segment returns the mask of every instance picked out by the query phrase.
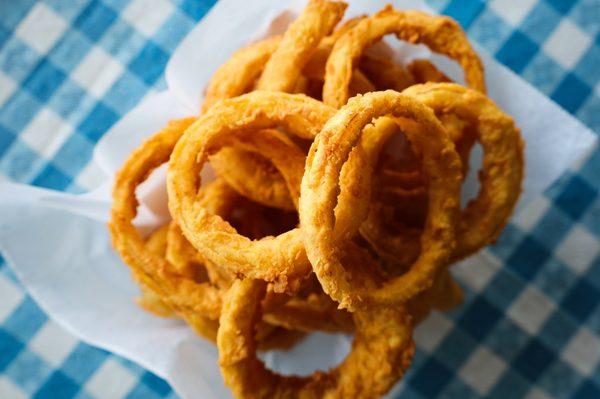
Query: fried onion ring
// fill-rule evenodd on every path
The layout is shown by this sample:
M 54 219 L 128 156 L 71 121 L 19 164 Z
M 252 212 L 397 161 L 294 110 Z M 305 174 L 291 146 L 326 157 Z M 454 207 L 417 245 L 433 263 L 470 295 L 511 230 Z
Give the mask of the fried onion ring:
M 417 294 L 429 288 L 441 267 L 445 265 L 455 245 L 455 227 L 458 214 L 461 177 L 460 161 L 452 143 L 440 123 L 431 110 L 413 99 L 393 91 L 371 93 L 352 98 L 324 127 L 311 146 L 302 183 L 300 203 L 300 221 L 307 253 L 314 270 L 326 293 L 340 303 L 340 307 L 352 311 L 365 304 L 380 304 L 395 305 L 404 303 Z M 375 289 L 359 289 L 348 277 L 341 262 L 340 249 L 333 235 L 334 223 L 334 210 L 338 188 L 339 173 L 351 149 L 358 141 L 364 126 L 374 119 L 388 114 L 414 120 L 424 127 L 419 134 L 407 134 L 409 140 L 418 143 L 423 152 L 424 171 L 429 183 L 428 187 L 429 199 L 427 220 L 421 239 L 423 249 L 418 259 L 405 274 L 386 281 L 382 287 Z
M 281 36 L 274 36 L 242 48 L 233 53 L 229 60 L 220 66 L 211 78 L 207 87 L 202 106 L 201 113 L 203 113 L 218 101 L 223 99 L 237 96 L 243 94 L 246 90 L 260 75 L 263 69 L 264 64 L 268 61 L 279 45 L 281 41 Z
M 471 255 L 490 243 L 494 242 L 506 224 L 516 204 L 521 188 L 524 170 L 523 145 L 518 128 L 514 126 L 514 121 L 484 95 L 456 84 L 448 83 L 430 83 L 410 87 L 402 93 L 409 95 L 433 109 L 441 120 L 446 121 L 445 126 L 452 140 L 456 142 L 456 148 L 463 161 L 463 170 L 466 174 L 468 154 L 476 141 L 483 146 L 483 168 L 479 175 L 480 181 L 480 190 L 476 198 L 472 200 L 462 212 L 457 233 L 457 245 L 450 259 L 452 263 Z M 417 259 L 421 250 L 419 240 L 420 228 L 400 228 L 402 234 L 392 234 L 384 228 L 382 209 L 383 204 L 376 204 L 370 208 L 369 215 L 361 227 L 361 233 L 379 255 L 388 260 L 405 265 L 412 263 Z
M 140 282 L 141 297 L 135 298 L 136 303 L 145 310 L 159 317 L 173 317 L 174 313 L 171 307 L 149 288 Z M 167 232 L 169 225 L 167 224 L 153 231 L 146 241 L 146 246 L 147 250 L 159 256 L 165 256 L 167 245 Z
M 323 0 L 311 0 L 295 21 L 290 24 L 279 45 L 266 64 L 257 86 L 257 90 L 264 90 L 290 92 L 292 91 L 305 66 L 323 38 L 329 34 L 342 17 L 347 5 L 346 3 Z
M 300 44 L 293 46 L 293 54 L 284 54 L 285 58 L 303 57 L 302 65 L 307 64 L 302 73 L 311 78 L 323 81 L 325 73 L 325 63 L 336 39 L 357 23 L 361 18 L 356 18 L 349 20 L 331 34 L 318 42 L 317 38 L 321 37 L 326 30 L 324 25 L 318 27 L 319 21 L 314 20 L 313 14 L 321 15 L 322 23 L 330 24 L 337 17 L 333 18 L 338 13 L 343 13 L 343 8 L 337 3 L 319 1 L 312 1 L 301 15 L 290 27 L 284 36 L 283 41 L 279 38 L 269 39 L 247 47 L 235 53 L 229 61 L 222 65 L 211 80 L 203 107 L 204 112 L 218 99 L 229 98 L 243 93 L 248 84 L 255 79 L 262 69 L 262 64 L 271 58 L 275 48 L 279 47 L 289 49 L 288 42 L 296 42 L 300 39 Z M 243 195 L 265 205 L 287 210 L 294 209 L 292 200 L 283 177 L 268 163 L 255 154 L 246 153 L 241 149 L 229 147 L 211 157 L 211 163 L 218 175 L 224 179 L 235 189 Z M 279 82 L 280 91 L 295 92 L 308 90 L 310 82 L 304 76 L 292 73 L 280 76 Z M 350 83 L 351 93 L 362 93 L 375 90 L 374 86 L 357 70 Z M 302 36 L 303 30 L 312 27 L 309 40 Z M 280 69 L 269 71 L 267 66 L 263 75 L 281 73 Z M 281 63 L 276 59 L 283 54 L 276 54 L 268 64 Z M 259 81 L 258 88 L 276 91 L 277 87 L 262 87 Z M 306 84 L 304 90 L 298 88 L 301 79 Z M 315 42 L 319 43 L 317 49 L 312 51 Z
M 236 127 L 238 119 L 228 125 L 217 127 L 214 123 L 224 119 L 227 112 L 236 113 L 233 109 L 227 109 L 228 102 L 224 101 L 213 108 L 198 121 L 179 142 L 174 151 L 170 162 L 168 179 L 169 205 L 171 213 L 182 229 L 186 238 L 212 262 L 221 265 L 234 274 L 255 275 L 268 281 L 279 282 L 285 287 L 288 280 L 297 280 L 305 277 L 308 271 L 300 236 L 292 230 L 277 237 L 269 237 L 254 241 L 238 234 L 230 224 L 218 216 L 210 214 L 206 209 L 195 205 L 199 183 L 198 171 L 206 160 L 209 151 L 216 151 L 226 144 L 234 144 L 234 138 L 244 137 Z M 264 131 L 256 130 L 245 134 L 259 135 Z M 266 151 L 270 143 L 265 139 L 262 143 Z M 249 111 L 255 109 L 243 107 Z M 211 133 L 221 133 L 219 138 L 216 134 Z M 260 140 L 254 142 L 261 144 Z
M 137 211 L 136 187 L 157 167 L 165 162 L 183 131 L 194 121 L 193 117 L 170 122 L 165 128 L 147 140 L 133 152 L 117 175 L 113 194 L 114 200 L 109 225 L 114 245 L 141 284 L 193 327 L 195 331 L 206 338 L 214 341 L 218 325 L 216 321 L 221 313 L 222 291 L 208 282 L 199 283 L 188 277 L 180 275 L 174 267 L 159 253 L 153 252 L 155 247 L 164 250 L 163 239 L 166 230 L 161 230 L 156 239 L 157 243 L 149 247 L 132 223 Z M 310 317 L 310 313 L 313 308 L 315 316 L 322 314 L 322 306 L 313 306 L 310 302 L 304 305 L 304 313 L 300 313 L 296 322 L 294 318 L 295 312 L 293 308 L 286 309 L 285 301 L 280 311 L 287 314 L 287 321 L 279 323 L 289 325 L 299 325 L 305 317 Z M 208 211 L 223 212 L 229 204 L 222 202 L 218 203 L 202 197 L 200 202 Z M 216 188 L 210 191 L 215 196 L 221 191 L 222 185 L 214 183 L 209 186 Z M 318 327 L 317 319 L 313 316 L 313 326 Z M 330 331 L 330 324 L 327 320 L 324 328 Z M 271 318 L 276 321 L 277 316 Z
M 113 203 L 109 226 L 114 246 L 120 253 L 125 262 L 130 266 L 134 274 L 141 277 L 143 283 L 185 318 L 188 313 L 204 315 L 215 320 L 220 316 L 221 297 L 217 289 L 206 283 L 197 283 L 174 272 L 164 257 L 158 256 L 146 248 L 144 240 L 132 223 L 133 219 L 136 215 L 138 203 L 135 194 L 136 187 L 144 181 L 153 170 L 167 161 L 175 144 L 185 129 L 193 122 L 195 118 L 186 118 L 171 122 L 162 130 L 148 139 L 131 154 L 117 175 L 113 191 Z
M 427 14 L 419 11 L 396 11 L 389 6 L 376 14 L 359 22 L 336 42 L 330 56 L 327 61 L 325 83 L 323 89 L 323 101 L 327 104 L 337 108 L 345 104 L 349 97 L 348 87 L 352 75 L 365 48 L 379 40 L 386 34 L 393 33 L 400 39 L 413 43 L 425 44 L 433 51 L 447 56 L 455 60 L 463 67 L 467 84 L 475 89 L 485 93 L 485 85 L 481 60 L 471 46 L 464 32 L 456 21 L 448 17 Z
M 457 246 L 452 256 L 453 262 L 470 255 L 496 240 L 513 211 L 521 191 L 524 174 L 524 143 L 512 118 L 497 107 L 493 101 L 479 92 L 451 83 L 430 83 L 409 87 L 403 93 L 433 109 L 436 114 L 454 113 L 471 125 L 476 135 L 476 139 L 483 147 L 483 165 L 479 175 L 480 189 L 476 198 L 470 201 L 462 212 L 457 233 Z
M 260 303 L 265 294 L 265 283 L 259 280 L 244 279 L 236 281 L 228 293 L 221 319 L 217 339 L 220 368 L 226 384 L 231 388 L 237 398 L 262 398 L 285 397 L 320 398 L 345 398 L 349 397 L 378 398 L 389 390 L 402 376 L 410 363 L 414 350 L 411 319 L 402 306 L 398 307 L 376 307 L 368 311 L 358 312 L 353 315 L 356 328 L 355 336 L 351 351 L 341 364 L 326 372 L 318 371 L 308 377 L 283 376 L 268 370 L 255 354 L 254 327 L 261 314 Z
M 254 149 L 265 155 L 275 152 L 281 145 L 269 138 L 263 130 L 282 125 L 290 132 L 302 138 L 313 138 L 333 113 L 332 109 L 317 101 L 302 95 L 257 91 L 232 99 L 223 101 L 213 107 L 190 127 L 176 145 L 169 164 L 168 181 L 169 207 L 172 215 L 179 225 L 187 239 L 209 260 L 226 268 L 232 273 L 275 283 L 276 289 L 282 291 L 306 277 L 310 269 L 299 229 L 294 229 L 275 237 L 267 237 L 254 241 L 239 235 L 231 225 L 218 216 L 212 215 L 203 208 L 196 205 L 200 184 L 199 172 L 209 155 L 226 146 L 237 145 L 244 149 Z M 277 155 L 280 161 L 274 162 L 287 180 L 291 193 L 298 188 L 297 181 L 302 178 L 303 170 L 293 167 L 285 150 L 279 150 L 285 153 Z M 368 184 L 357 183 L 366 187 L 362 189 L 345 187 L 342 191 L 343 202 L 354 208 L 354 213 L 359 209 L 366 209 L 364 192 L 368 192 Z M 336 232 L 340 236 L 347 236 L 358 230 L 359 224 L 347 217 L 340 216 Z M 364 166 L 362 152 L 358 151 L 352 162 L 356 161 L 355 174 L 362 173 Z M 337 215 L 353 215 L 352 213 L 340 210 Z M 351 182 L 363 180 L 351 177 Z M 256 135 L 261 135 L 261 140 L 256 139 Z

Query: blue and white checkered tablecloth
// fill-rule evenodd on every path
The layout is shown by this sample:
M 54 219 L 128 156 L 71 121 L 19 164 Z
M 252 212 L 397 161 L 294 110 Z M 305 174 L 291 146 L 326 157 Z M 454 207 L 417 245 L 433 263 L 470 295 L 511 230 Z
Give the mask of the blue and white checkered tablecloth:
M 600 398 L 600 151 L 594 152 L 588 160 L 572 168 L 527 211 L 526 217 L 508 226 L 498 243 L 490 249 L 498 264 L 470 274 L 459 268 L 455 273 L 468 293 L 465 304 L 449 314 L 435 314 L 419 328 L 419 345 L 414 365 L 405 382 L 402 398 L 452 397 L 537 398 Z M 0 0 L 0 180 L 9 180 L 78 193 L 96 186 L 101 175 L 89 162 L 94 145 L 105 132 L 147 94 L 164 88 L 163 69 L 178 43 L 211 6 L 214 0 Z M 461 1 L 429 0 L 430 6 L 459 20 L 472 39 L 595 131 L 600 132 L 600 2 L 596 0 L 535 0 Z M 0 257 L 0 398 L 151 398 L 176 396 L 167 383 L 132 363 L 81 342 L 50 320 L 25 292 Z

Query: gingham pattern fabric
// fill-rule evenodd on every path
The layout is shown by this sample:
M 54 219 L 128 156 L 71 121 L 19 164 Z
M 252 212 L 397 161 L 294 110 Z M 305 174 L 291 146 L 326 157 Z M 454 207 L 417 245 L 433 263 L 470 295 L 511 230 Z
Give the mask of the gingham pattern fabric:
M 466 304 L 447 314 L 435 314 L 416 330 L 419 344 L 413 367 L 405 380 L 401 398 L 483 398 L 600 398 L 600 150 L 568 172 L 526 211 L 526 216 L 508 226 L 498 243 L 490 249 L 491 266 L 468 270 L 459 268 L 454 272 L 467 292 Z M 89 162 L 94 145 L 105 132 L 147 94 L 164 87 L 162 72 L 176 45 L 212 5 L 213 1 L 189 0 L 71 0 L 21 1 L 0 0 L 0 179 L 80 193 L 97 185 L 101 175 Z M 600 132 L 600 7 L 598 0 L 429 1 L 434 8 L 459 20 L 474 41 L 594 130 Z M 159 398 L 176 396 L 166 382 L 130 362 L 79 341 L 49 319 L 24 291 L 8 267 L 0 260 L 0 398 Z

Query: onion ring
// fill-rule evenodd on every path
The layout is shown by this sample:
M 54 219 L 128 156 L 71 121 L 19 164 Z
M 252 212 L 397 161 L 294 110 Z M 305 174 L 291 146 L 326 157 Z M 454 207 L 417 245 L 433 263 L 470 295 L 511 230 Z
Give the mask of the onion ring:
M 135 194 L 136 187 L 157 167 L 167 161 L 172 149 L 182 133 L 194 120 L 194 118 L 186 118 L 171 122 L 162 130 L 144 142 L 138 149 L 134 150 L 117 175 L 113 191 L 113 202 L 109 227 L 112 235 L 113 245 L 120 253 L 125 262 L 130 266 L 134 274 L 142 278 L 143 283 L 177 311 L 183 313 L 184 317 L 188 313 L 204 315 L 212 319 L 217 319 L 220 314 L 220 293 L 208 283 L 196 283 L 189 279 L 183 278 L 174 272 L 164 257 L 158 256 L 147 249 L 143 239 L 132 223 L 137 211 L 138 204 Z
M 476 198 L 469 202 L 462 213 L 457 234 L 457 246 L 452 256 L 452 261 L 456 261 L 472 254 L 495 240 L 508 221 L 520 194 L 524 175 L 524 143 L 512 118 L 497 107 L 494 102 L 479 92 L 451 83 L 431 83 L 409 87 L 403 93 L 433 109 L 437 113 L 454 113 L 472 126 L 477 140 L 483 148 L 483 166 L 479 174 L 480 189 Z
M 145 276 L 145 280 L 153 290 L 161 293 L 160 297 L 167 298 L 181 307 L 192 306 L 195 311 L 204 314 L 212 314 L 216 318 L 219 314 L 218 295 L 207 286 L 205 292 L 197 287 L 191 288 L 190 282 L 168 272 L 169 268 L 164 258 L 155 255 L 145 248 L 143 239 L 132 223 L 137 211 L 137 200 L 135 196 L 135 188 L 157 167 L 166 162 L 176 141 L 184 130 L 193 122 L 194 118 L 186 118 L 169 123 L 166 128 L 146 141 L 137 149 L 133 152 L 117 175 L 113 193 L 113 204 L 111 212 L 111 220 L 109 224 L 115 248 L 119 251 L 126 262 L 135 272 Z
M 461 288 L 452 278 L 450 274 L 447 270 L 443 270 L 436 279 L 432 287 L 428 290 L 421 293 L 410 300 L 407 305 L 407 309 L 413 318 L 415 326 L 419 324 L 430 314 L 433 309 L 437 309 L 441 311 L 447 311 L 461 303 L 463 300 L 463 293 Z
M 198 283 L 188 277 L 180 276 L 164 257 L 150 251 L 143 239 L 132 223 L 137 211 L 136 188 L 154 169 L 165 162 L 178 139 L 186 128 L 194 121 L 193 117 L 170 122 L 165 128 L 147 140 L 133 152 L 117 175 L 113 195 L 114 199 L 109 227 L 112 235 L 114 245 L 139 281 L 193 327 L 195 331 L 206 338 L 214 341 L 218 325 L 217 321 L 221 312 L 222 294 L 220 289 L 207 282 Z M 202 197 L 201 201 L 209 211 L 223 211 L 226 204 L 218 204 Z M 288 325 L 299 324 L 294 321 L 294 310 L 288 312 Z M 310 303 L 305 308 L 305 313 L 299 315 L 301 322 L 311 308 Z M 316 315 L 322 314 L 320 308 L 315 307 Z M 285 304 L 281 311 L 285 313 Z M 318 326 L 315 319 L 314 326 Z M 212 193 L 217 194 L 218 190 Z
M 306 277 L 311 268 L 306 256 L 299 229 L 291 230 L 278 236 L 252 241 L 236 233 L 232 226 L 220 218 L 195 205 L 200 185 L 199 171 L 210 154 L 227 145 L 249 145 L 250 136 L 260 134 L 261 129 L 268 129 L 278 125 L 284 125 L 288 131 L 304 138 L 313 138 L 333 113 L 332 109 L 317 101 L 302 95 L 256 91 L 236 98 L 223 101 L 213 107 L 190 127 L 174 149 L 169 165 L 168 180 L 169 206 L 172 215 L 179 225 L 187 239 L 213 263 L 222 265 L 232 273 L 275 283 L 277 291 L 282 291 Z M 337 232 L 347 235 L 358 230 L 358 223 L 341 218 Z M 360 205 L 363 190 L 346 190 L 341 193 L 347 195 L 348 201 L 355 200 L 351 206 L 357 209 L 367 208 Z M 262 140 L 253 140 L 255 145 L 261 145 L 263 153 L 274 151 L 269 147 L 277 145 L 263 134 Z M 290 166 L 289 171 L 301 179 L 303 171 Z M 359 151 L 355 159 L 360 166 L 362 157 Z M 356 167 L 357 173 L 361 173 L 363 167 Z M 288 161 L 284 155 L 281 164 Z M 294 184 L 290 183 L 289 187 L 292 192 Z
M 159 317 L 173 317 L 174 313 L 171 307 L 149 288 L 140 282 L 140 288 L 141 296 L 136 298 L 135 299 L 136 303 L 145 310 Z M 159 256 L 165 256 L 167 244 L 167 232 L 169 225 L 167 224 L 153 231 L 146 241 L 146 246 L 147 250 Z
M 233 53 L 229 60 L 220 66 L 211 78 L 207 87 L 201 111 L 202 114 L 220 100 L 237 96 L 243 94 L 252 83 L 259 77 L 262 72 L 264 64 L 269 60 L 278 47 L 281 41 L 281 36 L 275 36 L 263 40 L 240 49 Z
M 392 91 L 370 93 L 351 99 L 324 127 L 311 146 L 302 183 L 300 203 L 300 219 L 307 253 L 314 271 L 326 292 L 343 307 L 351 311 L 366 303 L 394 305 L 404 303 L 416 294 L 429 288 L 441 267 L 446 264 L 454 246 L 455 227 L 458 214 L 461 176 L 460 161 L 452 143 L 438 120 L 430 109 L 409 97 Z M 333 217 L 340 169 L 352 147 L 359 140 L 363 127 L 373 119 L 389 114 L 414 120 L 424 127 L 418 135 L 407 134 L 410 141 L 418 142 L 423 152 L 424 171 L 429 181 L 429 213 L 421 239 L 423 251 L 407 273 L 387 281 L 381 288 L 361 290 L 354 287 L 355 283 L 349 280 L 341 263 L 340 250 L 333 235 L 334 221 Z
M 315 81 L 320 82 L 320 86 L 318 96 L 313 96 L 313 98 L 321 99 L 322 85 L 325 78 L 325 66 L 334 44 L 343 34 L 349 30 L 365 17 L 361 16 L 350 19 L 345 22 L 340 26 L 330 35 L 322 39 L 317 48 L 307 63 L 302 71 L 303 75 Z M 375 85 L 359 70 L 355 70 L 349 84 L 349 91 L 354 94 L 361 94 L 375 90 Z
M 480 190 L 477 197 L 469 203 L 462 212 L 457 233 L 457 245 L 450 259 L 451 264 L 476 252 L 496 239 L 508 221 L 519 195 L 523 178 L 523 143 L 512 119 L 496 107 L 494 103 L 482 94 L 453 83 L 430 83 L 413 86 L 402 93 L 410 96 L 432 108 L 439 118 L 448 121 L 445 126 L 456 128 L 447 129 L 452 139 L 457 141 L 457 149 L 463 159 L 463 169 L 465 173 L 468 165 L 464 160 L 477 140 L 483 147 L 483 168 L 480 174 Z M 415 261 L 420 254 L 419 229 L 406 228 L 399 234 L 394 235 L 384 229 L 382 221 L 381 205 L 371 206 L 368 218 L 361 226 L 361 233 L 379 254 L 388 260 L 406 265 Z M 462 120 L 461 125 L 451 121 L 458 117 Z
M 266 64 L 257 86 L 257 90 L 264 90 L 290 92 L 292 91 L 305 66 L 323 38 L 329 34 L 342 17 L 347 6 L 346 3 L 323 0 L 310 0 L 305 8 L 295 21 L 290 24 L 279 45 Z
M 354 313 L 356 329 L 355 339 L 350 353 L 341 364 L 327 372 L 318 371 L 309 377 L 286 376 L 279 375 L 267 369 L 255 354 L 254 326 L 260 314 L 260 301 L 265 293 L 265 282 L 258 280 L 245 279 L 236 281 L 228 293 L 221 319 L 217 339 L 221 372 L 226 383 L 232 390 L 235 396 L 241 398 L 267 398 L 280 397 L 341 398 L 350 397 L 373 398 L 379 397 L 388 391 L 402 376 L 410 363 L 414 350 L 410 317 L 402 307 L 377 307 L 367 311 Z
M 183 132 L 195 119 L 186 118 L 171 122 L 162 130 L 147 140 L 133 152 L 117 175 L 113 195 L 114 200 L 109 224 L 114 246 L 131 269 L 134 275 L 141 285 L 151 292 L 153 298 L 159 298 L 169 308 L 186 321 L 200 335 L 215 342 L 219 316 L 221 312 L 222 296 L 221 290 L 208 282 L 199 283 L 190 278 L 178 274 L 164 257 L 152 251 L 154 245 L 149 248 L 131 222 L 137 213 L 137 200 L 135 196 L 135 188 L 157 167 L 167 161 L 173 147 Z
M 349 97 L 348 88 L 351 76 L 365 48 L 382 38 L 385 34 L 394 33 L 399 39 L 414 43 L 426 44 L 432 51 L 443 54 L 455 60 L 463 67 L 467 84 L 477 90 L 485 93 L 485 85 L 483 73 L 483 66 L 478 56 L 471 46 L 464 32 L 456 21 L 448 17 L 431 15 L 418 11 L 397 11 L 388 6 L 376 14 L 359 22 L 336 42 L 327 62 L 325 82 L 323 89 L 323 101 L 327 104 L 337 108 L 345 104 Z
M 197 282 L 209 282 L 213 285 L 219 288 L 228 288 L 233 281 L 234 277 L 218 266 L 213 264 L 205 259 L 187 240 L 183 235 L 180 228 L 175 222 L 171 222 L 169 226 L 166 258 L 176 272 L 184 277 L 189 278 Z M 215 185 L 223 185 L 219 179 L 209 186 L 209 192 Z M 216 213 L 222 216 L 223 213 Z
M 293 46 L 293 54 L 285 54 L 286 61 L 282 61 L 281 55 L 275 55 L 268 65 L 284 62 L 288 66 L 287 62 L 295 57 L 303 58 L 302 65 L 308 63 L 302 72 L 312 78 L 316 77 L 322 81 L 324 77 L 325 62 L 337 38 L 357 23 L 359 18 L 349 20 L 331 34 L 318 41 L 326 30 L 325 26 L 340 18 L 344 7 L 337 3 L 318 1 L 310 2 L 302 14 L 288 29 L 283 39 L 277 38 L 263 41 L 235 53 L 229 61 L 222 65 L 211 80 L 203 108 L 204 112 L 218 99 L 229 98 L 241 94 L 251 81 L 255 79 L 262 69 L 262 64 L 271 58 L 275 48 L 289 48 L 288 42 L 297 42 L 301 37 L 301 44 Z M 255 154 L 249 154 L 240 149 L 231 147 L 224 149 L 211 157 L 211 164 L 219 176 L 225 180 L 235 189 L 242 194 L 261 204 L 287 210 L 295 209 L 284 180 L 274 168 Z M 354 93 L 361 93 L 374 90 L 374 86 L 358 71 L 350 83 L 350 90 Z M 304 76 L 294 73 L 281 75 L 278 85 L 287 87 L 279 91 L 299 91 L 297 85 Z M 274 66 L 270 72 L 266 66 L 263 76 L 283 72 Z M 309 40 L 302 36 L 303 28 L 311 31 Z M 320 15 L 321 21 L 314 19 L 314 14 Z M 312 51 L 315 42 L 319 44 L 316 50 Z M 262 87 L 269 90 L 276 90 L 276 87 Z M 261 88 L 261 82 L 257 86 Z

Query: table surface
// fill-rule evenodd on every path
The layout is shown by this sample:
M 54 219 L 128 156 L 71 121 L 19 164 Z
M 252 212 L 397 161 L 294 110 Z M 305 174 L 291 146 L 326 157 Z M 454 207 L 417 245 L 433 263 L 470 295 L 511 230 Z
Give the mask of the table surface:
M 525 217 L 509 225 L 490 253 L 503 266 L 471 273 L 460 269 L 455 273 L 468 295 L 465 304 L 451 313 L 433 315 L 417 330 L 418 348 L 413 368 L 406 378 L 401 398 L 455 397 L 540 398 L 551 397 L 600 398 L 600 151 L 594 152 L 586 161 L 574 166 L 526 211 Z M 172 51 L 215 2 L 211 0 L 72 0 L 18 1 L 0 0 L 0 179 L 71 192 L 83 192 L 98 185 L 102 177 L 90 161 L 94 145 L 107 130 L 146 95 L 165 88 L 163 70 Z M 459 1 L 429 0 L 434 8 L 457 19 L 474 39 L 502 62 L 595 131 L 600 133 L 600 2 L 596 0 L 539 0 Z M 81 342 L 48 318 L 25 292 L 6 263 L 0 257 L 0 398 L 152 398 L 177 397 L 168 384 L 155 375 L 124 359 Z

